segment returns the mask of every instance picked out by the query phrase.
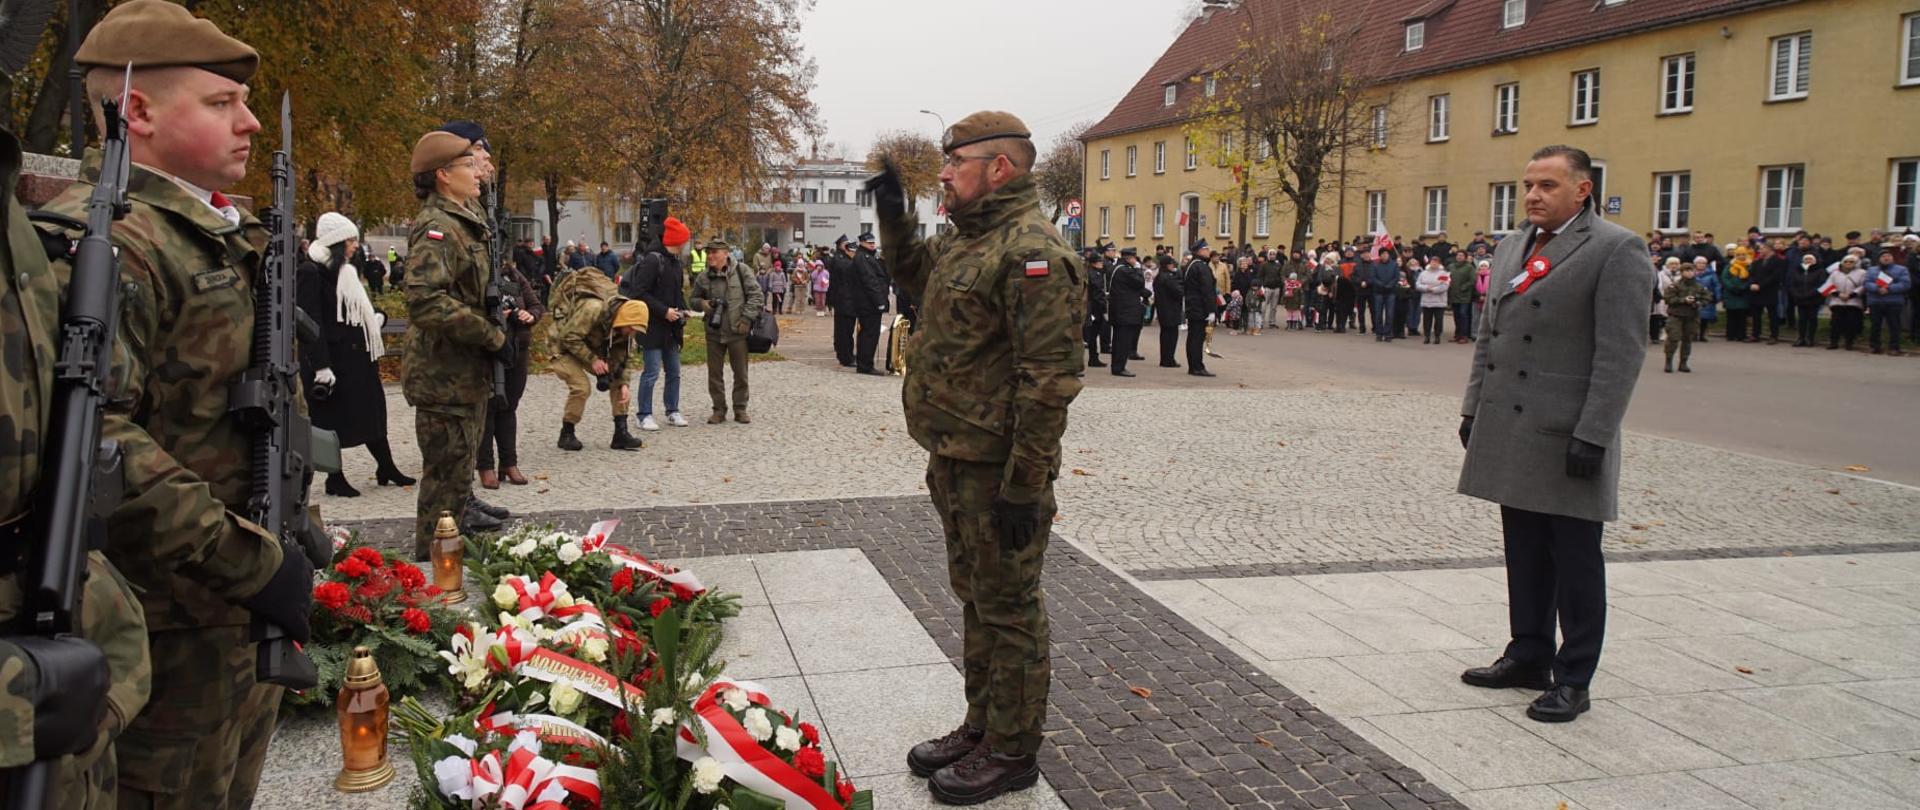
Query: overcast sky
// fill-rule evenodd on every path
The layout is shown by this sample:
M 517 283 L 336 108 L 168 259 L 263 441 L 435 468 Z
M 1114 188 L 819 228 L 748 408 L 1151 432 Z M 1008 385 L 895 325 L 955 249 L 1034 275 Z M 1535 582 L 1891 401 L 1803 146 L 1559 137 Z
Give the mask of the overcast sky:
M 811 99 L 819 106 L 829 142 L 846 144 L 852 158 L 863 158 L 877 133 L 908 128 L 937 138 L 941 128 L 922 108 L 939 113 L 950 124 L 978 109 L 1004 109 L 1021 117 L 1035 132 L 1035 142 L 1044 150 L 1057 135 L 1078 121 L 1102 119 L 1175 38 L 1190 0 L 980 0 L 953 4 L 919 0 L 819 0 L 804 24 L 804 45 L 819 67 Z

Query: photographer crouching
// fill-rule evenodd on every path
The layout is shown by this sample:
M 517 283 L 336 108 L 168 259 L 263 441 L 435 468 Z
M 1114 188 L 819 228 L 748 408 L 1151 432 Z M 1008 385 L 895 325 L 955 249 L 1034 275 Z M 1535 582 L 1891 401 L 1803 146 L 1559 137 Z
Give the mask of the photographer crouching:
M 578 451 L 584 447 L 575 433 L 593 386 L 608 392 L 615 430 L 609 448 L 619 450 L 638 450 L 645 444 L 628 430 L 626 371 L 633 335 L 647 331 L 650 316 L 646 303 L 621 297 L 612 279 L 601 273 L 573 273 L 566 276 L 551 292 L 550 304 L 557 354 L 550 367 L 569 388 L 558 445 L 561 450 Z

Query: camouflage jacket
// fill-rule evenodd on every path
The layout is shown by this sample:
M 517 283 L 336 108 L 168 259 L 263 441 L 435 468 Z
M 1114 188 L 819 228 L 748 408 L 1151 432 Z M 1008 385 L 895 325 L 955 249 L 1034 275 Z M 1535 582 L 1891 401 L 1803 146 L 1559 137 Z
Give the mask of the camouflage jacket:
M 632 340 L 615 338 L 611 321 L 620 306 L 630 300 L 619 296 L 614 282 L 601 273 L 572 273 L 551 291 L 550 298 L 554 314 L 553 336 L 561 354 L 575 360 L 583 367 L 590 367 L 595 358 L 606 360 L 611 374 L 618 375 L 623 372 L 629 356 Z
M 402 390 L 409 405 L 420 406 L 462 406 L 482 403 L 491 396 L 491 352 L 503 344 L 506 334 L 490 320 L 485 310 L 485 297 L 490 271 L 487 225 L 472 208 L 436 195 L 430 195 L 413 222 L 409 240 L 409 267 L 403 284 L 410 319 L 401 372 Z
M 724 270 L 715 270 L 710 266 L 692 277 L 688 299 L 690 310 L 703 314 L 708 343 L 722 343 L 744 338 L 764 307 L 764 295 L 750 268 L 742 262 L 733 259 Z
M 4 346 L 5 363 L 0 363 L 0 526 L 26 521 L 41 470 L 41 453 L 46 441 L 61 298 L 60 285 L 35 232 L 17 200 L 9 193 L 0 202 L 5 209 L 4 242 L 0 251 L 0 346 Z M 106 652 L 111 673 L 107 737 L 116 736 L 146 704 L 151 683 L 145 616 L 130 587 L 100 552 L 91 552 L 81 598 L 78 632 Z M 33 760 L 33 699 L 38 673 L 19 648 L 0 639 L 0 769 L 23 765 Z M 15 575 L 0 576 L 0 636 L 19 631 L 23 592 Z M 14 188 L 21 159 L 20 145 L 11 133 L 0 128 L 0 179 L 8 190 Z M 3 548 L 0 552 L 14 557 L 25 549 Z
M 1040 211 L 1032 178 L 1023 176 L 952 216 L 956 230 L 925 241 L 918 237 L 916 219 L 882 217 L 882 238 L 888 249 L 896 281 L 920 306 L 921 317 L 911 345 L 903 394 L 906 419 L 912 437 L 932 454 L 963 460 L 1006 463 L 1001 490 L 1010 501 L 1035 503 L 1057 472 L 1068 406 L 1081 390 L 1081 328 L 1087 313 L 1086 276 L 1078 258 Z
M 110 518 L 107 556 L 136 587 L 151 631 L 246 624 L 250 615 L 237 603 L 258 592 L 281 565 L 281 547 L 269 532 L 233 511 L 244 506 L 249 493 L 251 435 L 228 411 L 228 385 L 250 365 L 255 281 L 269 234 L 259 220 L 243 213 L 235 225 L 176 180 L 135 163 L 128 179 L 129 214 L 112 228 L 123 284 L 130 287 L 123 302 L 115 372 L 116 391 L 105 422 L 105 437 L 118 440 L 125 453 L 126 497 Z M 46 210 L 81 219 L 99 172 L 100 154 L 88 150 L 79 180 L 45 206 Z M 64 281 L 71 268 L 55 264 Z

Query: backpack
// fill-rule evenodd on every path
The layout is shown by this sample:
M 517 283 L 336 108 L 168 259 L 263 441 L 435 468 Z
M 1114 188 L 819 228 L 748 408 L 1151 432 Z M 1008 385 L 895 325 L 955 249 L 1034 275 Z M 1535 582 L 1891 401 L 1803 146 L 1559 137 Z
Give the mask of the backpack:
M 568 274 L 556 283 L 550 293 L 549 316 L 555 323 L 565 323 L 584 300 L 591 299 L 608 302 L 620 296 L 614 280 L 599 272 L 576 272 Z

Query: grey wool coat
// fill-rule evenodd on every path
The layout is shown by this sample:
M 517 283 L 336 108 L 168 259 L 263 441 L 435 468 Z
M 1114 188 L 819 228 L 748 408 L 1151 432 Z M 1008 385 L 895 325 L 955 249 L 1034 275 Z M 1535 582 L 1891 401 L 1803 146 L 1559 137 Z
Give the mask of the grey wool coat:
M 1501 240 L 1493 256 L 1489 296 L 1478 331 L 1471 373 L 1461 413 L 1475 418 L 1458 487 L 1460 493 L 1516 508 L 1597 521 L 1615 521 L 1621 454 L 1621 424 L 1644 361 L 1649 306 L 1654 283 L 1644 242 L 1631 231 L 1583 211 L 1542 252 L 1551 267 L 1523 293 L 1514 292 L 1516 277 L 1525 272 L 1534 225 Z M 1591 480 L 1577 480 L 1566 475 L 1566 451 L 1573 436 L 1606 449 L 1602 472 Z

